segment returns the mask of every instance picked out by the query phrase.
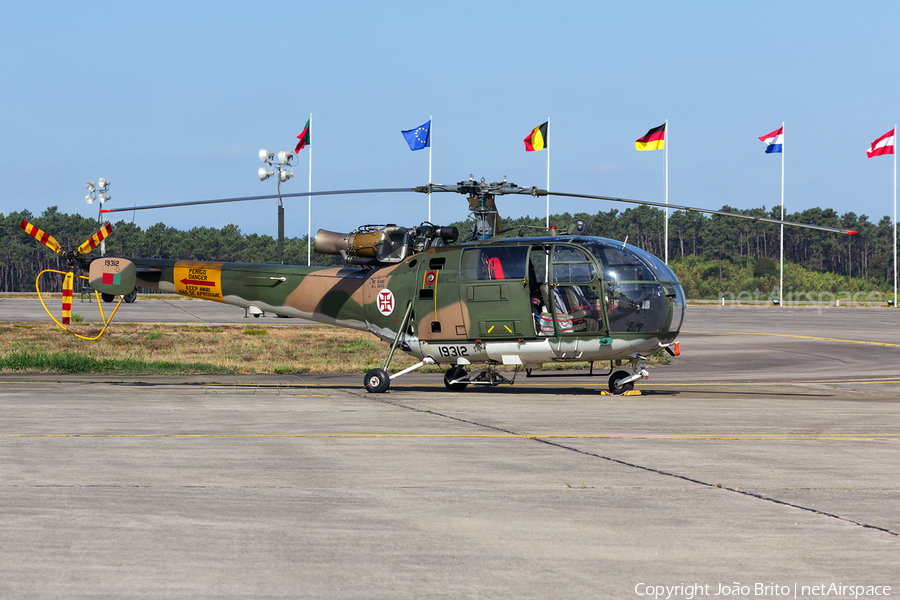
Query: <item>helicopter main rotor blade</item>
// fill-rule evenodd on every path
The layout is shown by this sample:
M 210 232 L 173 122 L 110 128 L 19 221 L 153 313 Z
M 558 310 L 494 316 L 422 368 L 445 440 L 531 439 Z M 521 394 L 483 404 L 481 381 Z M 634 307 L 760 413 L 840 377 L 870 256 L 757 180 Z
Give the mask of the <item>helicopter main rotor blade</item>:
M 172 203 L 118 208 L 100 209 L 100 213 L 125 212 L 139 210 L 236 202 L 282 198 L 379 193 L 401 193 L 412 192 L 423 193 L 450 192 L 473 195 L 530 195 L 536 197 L 549 195 L 563 197 L 592 199 L 643 205 L 739 218 L 753 221 L 786 225 L 823 231 L 853 235 L 859 232 L 852 230 L 787 221 L 766 217 L 747 215 L 680 205 L 596 195 L 568 193 L 564 192 L 551 192 L 535 187 L 521 187 L 505 181 L 501 183 L 486 183 L 473 180 L 456 184 L 429 184 L 415 187 L 393 188 L 376 188 L 293 193 L 280 195 L 276 194 Z
M 780 220 L 772 218 L 733 213 L 722 211 L 655 202 L 634 200 L 614 197 L 558 192 L 549 192 L 545 190 L 537 190 L 535 195 L 541 196 L 550 195 L 557 197 L 583 198 L 644 205 L 718 215 L 776 224 L 780 224 L 829 232 L 853 235 L 858 231 Z
M 126 212 L 140 210 L 174 207 L 236 202 L 282 198 L 289 198 L 313 196 L 340 195 L 376 193 L 418 192 L 420 188 L 376 188 L 373 189 L 342 190 L 298 193 L 265 195 L 196 201 L 129 207 L 101 209 L 99 213 Z

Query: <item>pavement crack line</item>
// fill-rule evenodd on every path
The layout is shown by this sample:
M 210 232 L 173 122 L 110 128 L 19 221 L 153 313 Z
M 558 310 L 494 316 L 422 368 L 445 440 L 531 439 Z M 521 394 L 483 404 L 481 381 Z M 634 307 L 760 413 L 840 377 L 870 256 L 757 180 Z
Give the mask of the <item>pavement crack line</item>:
M 162 302 L 171 307 L 180 310 L 186 314 L 199 321 L 203 322 L 205 320 L 200 317 L 194 314 L 180 306 L 181 302 L 175 302 L 164 300 Z
M 881 532 L 896 537 L 900 537 L 900 533 L 886 528 L 855 520 L 850 518 L 789 502 L 768 496 L 730 487 L 716 485 L 697 479 L 675 473 L 662 470 L 587 451 L 543 438 L 522 433 L 435 411 L 422 409 L 368 394 L 356 393 L 361 398 L 370 398 L 379 402 L 407 410 L 432 415 L 477 427 L 504 433 L 540 443 L 556 448 L 607 461 L 619 465 L 685 481 L 694 484 L 714 489 L 719 489 L 779 505 L 834 519 L 863 528 Z

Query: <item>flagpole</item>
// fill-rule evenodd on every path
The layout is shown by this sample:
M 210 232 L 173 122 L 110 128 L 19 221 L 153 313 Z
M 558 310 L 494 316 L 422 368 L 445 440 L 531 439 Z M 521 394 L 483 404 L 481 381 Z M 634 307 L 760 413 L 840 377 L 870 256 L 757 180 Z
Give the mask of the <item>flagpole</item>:
M 307 239 L 308 253 L 308 266 L 311 266 L 311 249 L 312 245 L 311 228 L 311 195 L 308 197 L 308 235 Z M 312 156 L 311 141 L 309 147 L 309 167 L 308 192 L 311 194 L 311 181 L 312 177 L 311 172 Z M 310 113 L 309 122 L 309 133 L 311 138 L 312 113 Z
M 780 273 L 779 296 L 779 306 L 783 306 L 783 286 L 784 264 L 784 223 L 781 224 L 780 247 Z M 782 128 L 782 147 L 781 151 L 782 159 L 781 188 L 781 220 L 784 221 L 784 162 L 785 146 L 784 127 L 785 123 L 783 121 Z
M 428 136 L 429 146 L 429 167 L 428 180 L 429 184 L 428 205 L 428 222 L 431 223 L 432 219 L 431 190 L 430 185 L 432 182 L 432 153 L 433 145 L 432 141 L 433 127 L 433 114 L 429 120 L 429 132 Z
M 548 192 L 547 199 L 547 205 L 546 226 L 549 230 L 550 225 L 549 221 L 550 211 L 550 197 L 549 193 L 550 185 L 550 153 L 548 141 L 549 135 L 549 118 L 548 116 L 547 125 L 547 139 L 544 140 L 545 148 L 547 151 L 547 170 L 546 187 Z
M 897 167 L 896 140 L 897 126 L 895 123 L 894 134 L 894 158 L 893 181 L 893 225 L 894 247 L 894 307 L 897 308 L 898 284 L 897 245 Z
M 665 213 L 665 249 L 664 256 L 665 264 L 668 264 L 668 182 L 668 153 L 670 137 L 668 127 L 668 120 L 666 119 L 664 131 L 665 168 L 665 202 L 666 206 Z

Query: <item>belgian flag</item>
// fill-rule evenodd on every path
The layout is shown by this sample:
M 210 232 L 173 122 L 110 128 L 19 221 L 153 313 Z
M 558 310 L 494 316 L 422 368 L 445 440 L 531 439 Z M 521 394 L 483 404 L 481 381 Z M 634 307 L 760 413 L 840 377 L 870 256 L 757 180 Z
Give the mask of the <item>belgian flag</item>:
M 548 147 L 548 121 L 543 124 L 534 128 L 530 134 L 524 139 L 525 147 L 526 151 L 537 151 L 542 150 Z
M 646 151 L 664 149 L 665 145 L 665 137 L 666 123 L 650 130 L 641 138 L 635 141 L 636 150 L 641 151 Z

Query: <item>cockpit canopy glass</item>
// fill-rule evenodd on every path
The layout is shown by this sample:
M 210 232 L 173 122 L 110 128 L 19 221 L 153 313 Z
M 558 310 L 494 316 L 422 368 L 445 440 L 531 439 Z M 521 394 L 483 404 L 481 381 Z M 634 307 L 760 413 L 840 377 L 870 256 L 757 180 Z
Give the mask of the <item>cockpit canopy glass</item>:
M 635 252 L 636 248 L 593 240 L 581 242 L 582 246 L 596 257 L 600 263 L 603 271 L 603 279 L 610 281 L 657 281 L 659 276 L 651 268 L 641 250 L 641 255 Z
M 678 281 L 677 277 L 671 269 L 660 259 L 651 253 L 639 248 L 629 247 L 628 249 L 647 261 L 656 274 L 659 280 L 663 281 L 676 282 Z

